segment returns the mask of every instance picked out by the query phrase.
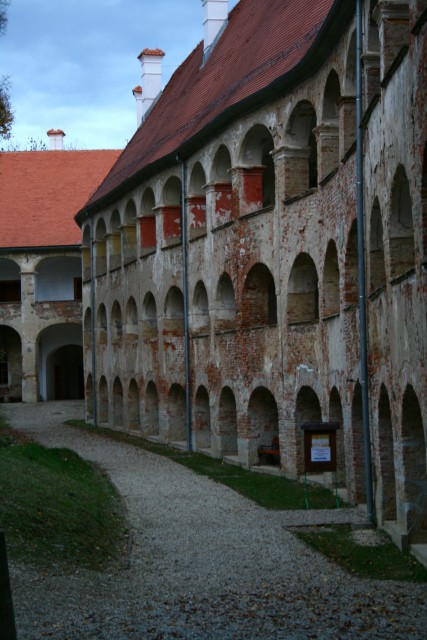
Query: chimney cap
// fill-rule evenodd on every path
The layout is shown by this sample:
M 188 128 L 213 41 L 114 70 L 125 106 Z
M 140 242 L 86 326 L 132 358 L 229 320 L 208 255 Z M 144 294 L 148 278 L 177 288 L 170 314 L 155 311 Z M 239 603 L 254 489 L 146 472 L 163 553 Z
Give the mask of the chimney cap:
M 55 130 L 56 129 L 51 129 L 46 132 L 48 136 L 59 135 L 65 136 L 66 135 L 63 130 L 59 129 Z
M 141 86 L 139 85 L 135 87 L 134 88 L 132 91 L 133 94 L 142 94 L 143 91 Z
M 163 51 L 159 48 L 153 49 L 145 48 L 137 57 L 139 60 L 143 55 L 154 56 L 165 56 L 165 52 Z

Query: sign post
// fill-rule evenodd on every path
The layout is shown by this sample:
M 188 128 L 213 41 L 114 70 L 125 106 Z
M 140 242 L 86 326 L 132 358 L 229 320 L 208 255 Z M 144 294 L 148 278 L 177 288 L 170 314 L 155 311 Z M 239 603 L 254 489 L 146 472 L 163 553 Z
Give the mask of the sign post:
M 5 538 L 4 533 L 0 531 L 0 638 L 3 640 L 16 640 L 16 633 L 11 591 L 9 577 Z
M 336 505 L 338 509 L 339 503 L 337 489 L 337 478 L 336 473 L 337 469 L 336 456 L 336 432 L 340 427 L 339 423 L 335 422 L 331 422 L 309 423 L 308 422 L 299 424 L 304 433 L 304 463 L 305 485 L 307 487 L 307 473 L 312 473 L 335 472 L 336 496 Z M 306 507 L 308 510 L 308 499 L 306 493 Z

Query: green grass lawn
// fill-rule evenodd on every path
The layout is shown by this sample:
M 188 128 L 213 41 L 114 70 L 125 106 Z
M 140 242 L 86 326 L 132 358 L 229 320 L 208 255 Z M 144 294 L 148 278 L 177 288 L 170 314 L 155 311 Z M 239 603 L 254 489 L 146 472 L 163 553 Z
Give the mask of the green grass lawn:
M 380 544 L 373 546 L 366 546 L 355 543 L 352 528 L 348 525 L 335 525 L 326 527 L 313 528 L 312 532 L 308 530 L 302 531 L 295 530 L 296 534 L 310 546 L 322 553 L 351 573 L 359 577 L 386 580 L 412 581 L 419 582 L 427 582 L 427 570 L 412 556 L 408 553 L 401 553 L 385 532 L 381 532 L 379 536 Z
M 91 464 L 83 460 L 75 453 L 66 449 L 48 449 L 33 443 L 17 444 L 12 433 L 3 424 L 0 434 L 0 528 L 5 534 L 9 557 L 24 561 L 49 566 L 56 563 L 71 567 L 82 566 L 99 570 L 122 559 L 126 543 L 126 524 L 121 499 L 107 477 Z

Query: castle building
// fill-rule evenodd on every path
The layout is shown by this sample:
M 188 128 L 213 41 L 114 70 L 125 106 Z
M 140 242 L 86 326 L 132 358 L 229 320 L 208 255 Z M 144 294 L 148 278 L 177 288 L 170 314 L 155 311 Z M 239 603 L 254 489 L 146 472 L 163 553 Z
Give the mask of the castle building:
M 229 14 L 227 1 L 204 0 L 204 38 L 153 100 L 149 81 L 161 66 L 163 51 L 146 49 L 141 53 L 142 84 L 133 91 L 138 103 L 139 128 L 103 183 L 76 216 L 83 236 L 83 307 L 86 408 L 87 419 L 193 449 L 249 467 L 258 464 L 258 447 L 280 440 L 280 470 L 293 479 L 304 473 L 304 424 L 336 423 L 338 477 L 352 501 L 363 503 L 367 497 L 364 443 L 364 390 L 368 389 L 372 481 L 376 520 L 402 547 L 427 542 L 426 396 L 427 328 L 427 236 L 426 1 L 365 0 L 359 20 L 353 0 L 241 0 Z M 366 313 L 365 349 L 362 333 L 361 309 Z M 360 364 L 366 351 L 367 380 Z
M 83 359 L 81 233 L 73 218 L 75 211 L 83 205 L 97 187 L 119 155 L 120 151 L 67 151 L 63 149 L 64 132 L 51 129 L 48 133 L 50 145 L 49 151 L 0 152 L 0 402 L 84 398 Z

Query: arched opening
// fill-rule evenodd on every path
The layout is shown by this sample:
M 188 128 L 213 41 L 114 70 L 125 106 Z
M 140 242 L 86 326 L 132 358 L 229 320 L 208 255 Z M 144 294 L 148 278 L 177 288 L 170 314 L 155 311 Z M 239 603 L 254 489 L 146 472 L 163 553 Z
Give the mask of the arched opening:
M 340 112 L 340 157 L 343 157 L 349 150 L 356 140 L 356 62 L 357 58 L 356 51 L 357 46 L 356 39 L 356 31 L 354 30 L 351 36 L 347 53 L 344 83 L 344 91 L 345 95 L 341 96 L 339 112 Z
M 423 244 L 424 264 L 427 260 L 427 142 L 424 147 L 422 174 L 421 207 L 422 205 L 422 218 L 423 240 Z
M 116 269 L 121 266 L 121 227 L 122 229 L 120 214 L 116 208 L 112 213 L 110 223 L 109 248 L 109 269 L 112 270 Z
M 231 389 L 227 386 L 222 389 L 219 401 L 218 424 L 218 433 L 220 441 L 220 450 L 222 456 L 236 456 L 238 452 L 237 431 L 237 414 L 235 397 Z
M 303 432 L 300 425 L 303 423 L 321 423 L 322 417 L 320 403 L 317 395 L 311 387 L 303 386 L 299 391 L 296 399 L 295 416 L 296 448 L 296 462 L 297 474 L 304 473 L 304 451 Z
M 249 437 L 253 445 L 252 450 L 249 451 L 249 464 L 252 465 L 258 462 L 258 447 L 263 445 L 267 447 L 271 447 L 273 438 L 279 438 L 278 413 L 277 404 L 273 395 L 266 387 L 257 387 L 250 396 L 248 407 Z M 264 463 L 280 464 L 280 458 L 275 456 L 274 459 L 263 459 Z
M 173 286 L 169 290 L 166 297 L 165 304 L 164 332 L 182 336 L 184 332 L 184 308 L 183 295 L 181 291 L 178 287 Z
M 155 249 L 157 243 L 156 236 L 155 202 L 155 198 L 153 190 L 151 188 L 147 188 L 144 192 L 141 205 L 140 230 L 140 241 L 142 249 L 148 251 Z
M 123 427 L 123 388 L 120 379 L 116 377 L 113 384 L 113 427 Z
M 229 151 L 225 145 L 221 145 L 218 149 L 215 155 L 212 168 L 212 174 L 214 183 L 214 187 L 213 201 L 214 205 L 213 218 L 213 226 L 216 227 L 228 223 L 232 218 L 232 194 L 231 171 L 231 157 Z
M 194 432 L 195 446 L 196 450 L 206 449 L 210 449 L 211 445 L 210 409 L 209 404 L 209 394 L 204 386 L 200 386 L 197 391 L 195 400 L 194 411 Z
M 95 229 L 94 251 L 95 253 L 95 275 L 98 277 L 105 274 L 107 266 L 106 261 L 106 245 L 107 231 L 105 222 L 103 218 L 99 218 L 96 224 Z
M 99 404 L 98 409 L 98 418 L 100 424 L 108 424 L 109 420 L 109 412 L 108 391 L 108 387 L 107 382 L 105 376 L 101 376 L 99 384 L 98 401 Z
M 364 63 L 363 67 L 364 79 L 364 84 L 363 91 L 365 98 L 364 108 L 366 109 L 375 97 L 380 95 L 381 89 L 380 83 L 381 71 L 381 56 L 380 51 L 381 49 L 379 31 L 379 26 L 374 17 L 374 12 L 378 4 L 378 0 L 371 0 L 369 6 L 365 12 L 364 47 Z
M 96 326 L 97 334 L 97 343 L 101 346 L 107 344 L 107 315 L 105 306 L 102 302 L 98 307 L 97 316 Z
M 147 292 L 144 298 L 143 303 L 143 310 L 142 317 L 143 323 L 142 332 L 144 338 L 149 338 L 156 337 L 158 333 L 157 318 L 157 309 L 155 299 L 151 292 Z
M 391 279 L 394 279 L 404 274 L 408 271 L 414 268 L 415 262 L 414 231 L 412 213 L 412 205 L 409 184 L 404 167 L 400 165 L 395 174 L 392 190 L 391 207 L 390 232 L 390 271 Z
M 246 135 L 243 141 L 240 156 L 241 161 L 244 167 L 241 171 L 240 214 L 242 215 L 256 211 L 265 207 L 274 206 L 275 202 L 275 175 L 273 159 L 271 153 L 274 149 L 274 142 L 270 131 L 263 125 L 255 125 Z
M 38 352 L 39 392 L 41 400 L 80 399 L 84 399 L 83 349 L 83 343 L 82 326 L 78 324 L 56 324 L 42 330 L 37 339 Z
M 61 400 L 80 399 L 84 398 L 83 381 L 83 355 L 82 346 L 78 345 L 66 345 L 49 354 L 46 360 L 46 400 Z
M 138 317 L 137 306 L 135 300 L 133 296 L 131 296 L 128 301 L 126 308 L 126 334 L 132 336 L 138 336 Z
M 328 244 L 325 258 L 323 284 L 323 317 L 331 316 L 339 313 L 340 309 L 340 285 L 339 280 L 340 276 L 339 269 L 337 249 L 334 241 L 330 240 Z
M 181 181 L 177 176 L 172 176 L 166 181 L 163 191 L 163 205 L 162 209 L 163 217 L 163 238 L 167 245 L 170 242 L 176 242 L 181 240 L 182 228 L 181 222 L 182 210 L 182 196 Z
M 168 428 L 167 441 L 173 441 L 182 442 L 186 440 L 185 415 L 185 409 L 186 405 L 185 400 L 185 392 L 181 385 L 177 384 L 173 384 L 170 389 L 168 397 L 168 405 L 167 409 L 168 415 Z
M 86 419 L 88 421 L 92 421 L 94 417 L 93 412 L 93 381 L 92 374 L 89 374 L 86 379 L 85 392 L 85 397 Z
M 337 478 L 339 483 L 346 484 L 346 470 L 345 447 L 345 437 L 342 405 L 339 392 L 337 388 L 333 387 L 330 394 L 329 403 L 329 421 L 338 423 L 340 426 L 336 433 L 336 448 L 337 470 Z
M 136 430 L 140 428 L 140 413 L 139 392 L 137 382 L 133 379 L 129 382 L 128 397 L 128 425 L 130 430 Z
M 120 305 L 116 299 L 113 304 L 111 313 L 110 332 L 111 336 L 111 340 L 113 343 L 121 340 L 122 336 L 122 314 Z
M 395 455 L 392 423 L 389 397 L 385 386 L 381 385 L 378 407 L 378 450 L 377 457 L 379 464 L 376 488 L 376 502 L 379 519 L 381 524 L 388 520 L 396 521 L 396 492 L 395 469 Z
M 73 257 L 61 256 L 63 257 L 47 258 L 41 261 L 37 267 L 36 290 L 36 302 L 49 301 L 58 301 L 73 300 L 80 301 L 82 298 L 82 265 L 80 257 Z
M 218 332 L 235 329 L 236 313 L 236 308 L 234 288 L 230 277 L 227 273 L 223 273 L 219 280 L 216 293 L 216 304 L 215 327 L 215 331 Z
M 198 281 L 194 290 L 192 310 L 192 330 L 194 334 L 204 334 L 209 333 L 210 326 L 209 311 L 209 306 L 207 292 L 204 284 L 202 281 Z
M 20 335 L 13 328 L 6 326 L 0 326 L 0 402 L 16 402 L 22 400 L 22 381 L 23 377 L 22 362 L 22 347 Z
M 356 30 L 354 30 L 351 36 L 347 52 L 345 72 L 345 94 L 348 96 L 354 96 L 356 93 L 356 69 L 357 65 L 356 44 Z
M 296 258 L 290 273 L 288 284 L 287 321 L 290 324 L 300 322 L 311 322 L 319 319 L 319 304 L 318 277 L 315 265 L 311 257 L 305 253 L 301 253 Z
M 146 435 L 159 436 L 159 405 L 157 389 L 153 381 L 149 381 L 147 385 L 145 394 L 144 413 L 144 417 L 143 430 Z
M 345 271 L 344 294 L 344 301 L 346 306 L 356 305 L 358 302 L 358 258 L 357 235 L 357 221 L 355 220 L 352 224 L 349 235 L 346 249 L 345 260 Z
M 303 100 L 296 105 L 292 112 L 287 124 L 285 138 L 285 199 L 296 197 L 317 186 L 318 181 L 317 170 L 317 144 L 314 132 L 317 122 L 315 110 L 310 102 Z
M 189 194 L 187 199 L 189 222 L 190 220 L 190 237 L 196 237 L 206 231 L 206 196 L 205 192 L 206 176 L 203 168 L 200 162 L 196 162 L 191 173 L 189 187 Z
M 372 294 L 377 290 L 384 287 L 386 283 L 386 278 L 384 254 L 383 232 L 382 217 L 378 199 L 376 198 L 374 202 L 371 214 L 370 228 L 369 277 L 369 293 Z
M 362 389 L 359 382 L 355 386 L 352 404 L 351 423 L 351 463 L 352 485 L 350 498 L 358 503 L 365 503 L 366 499 L 365 469 L 364 458 L 363 416 L 362 411 Z
M 242 296 L 242 326 L 246 328 L 265 326 L 273 326 L 277 324 L 277 302 L 274 279 L 268 267 L 263 264 L 259 263 L 251 268 L 245 280 Z
M 18 264 L 12 260 L 3 258 L 0 258 L 0 303 L 10 303 L 21 302 L 21 279 L 20 270 Z
M 83 276 L 83 280 L 86 281 L 90 280 L 91 274 L 91 237 L 90 224 L 86 224 L 82 229 L 82 258 Z
M 318 147 L 320 174 L 322 180 L 333 171 L 338 168 L 339 162 L 339 104 L 341 96 L 339 78 L 335 70 L 330 71 L 325 87 L 323 101 L 322 123 L 316 128 L 316 132 L 318 140 Z
M 402 406 L 402 449 L 404 484 L 404 500 L 399 510 L 404 519 L 402 528 L 408 532 L 412 543 L 420 542 L 427 543 L 427 481 L 426 458 L 426 441 L 421 410 L 417 396 L 412 386 L 408 385 L 404 394 Z
M 133 200 L 130 200 L 126 206 L 124 218 L 123 233 L 123 250 L 125 263 L 134 260 L 136 257 L 136 246 L 137 242 L 136 237 L 136 224 L 137 212 L 135 204 Z
M 92 339 L 92 311 L 89 306 L 85 311 L 83 325 L 83 337 L 84 345 L 85 349 L 89 349 L 91 347 Z

